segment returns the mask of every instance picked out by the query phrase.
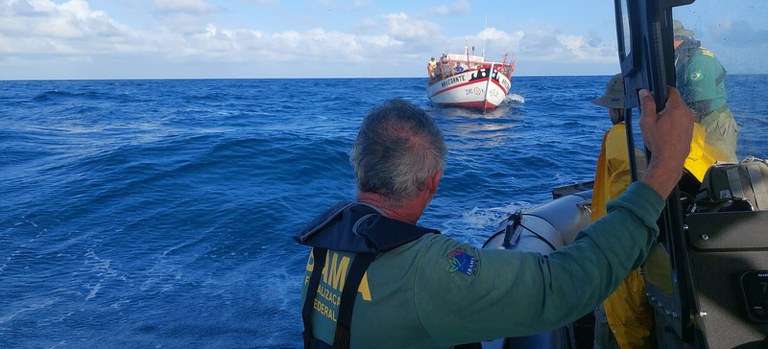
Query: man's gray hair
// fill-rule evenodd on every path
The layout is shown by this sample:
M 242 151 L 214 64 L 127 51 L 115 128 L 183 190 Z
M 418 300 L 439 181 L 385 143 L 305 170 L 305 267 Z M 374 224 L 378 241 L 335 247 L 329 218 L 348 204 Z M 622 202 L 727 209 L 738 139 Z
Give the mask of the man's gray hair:
M 362 123 L 350 155 L 350 160 L 355 172 L 359 191 L 377 193 L 383 196 L 386 202 L 397 208 L 423 188 L 426 179 L 444 168 L 447 151 L 443 135 L 436 123 L 424 110 L 402 99 L 394 99 L 386 102 L 382 105 L 371 110 Z

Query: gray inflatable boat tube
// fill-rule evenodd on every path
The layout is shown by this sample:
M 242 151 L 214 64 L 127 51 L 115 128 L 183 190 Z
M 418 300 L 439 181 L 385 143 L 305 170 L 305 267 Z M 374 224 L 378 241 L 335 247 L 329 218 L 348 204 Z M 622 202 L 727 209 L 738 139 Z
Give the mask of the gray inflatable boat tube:
M 545 255 L 572 242 L 580 231 L 590 223 L 590 211 L 592 190 L 586 190 L 565 195 L 529 210 L 515 213 L 500 223 L 495 232 L 484 244 L 482 248 L 538 252 Z M 482 343 L 483 348 L 544 348 L 563 349 L 576 347 L 574 329 L 572 324 L 553 331 L 530 336 L 505 338 L 494 341 Z

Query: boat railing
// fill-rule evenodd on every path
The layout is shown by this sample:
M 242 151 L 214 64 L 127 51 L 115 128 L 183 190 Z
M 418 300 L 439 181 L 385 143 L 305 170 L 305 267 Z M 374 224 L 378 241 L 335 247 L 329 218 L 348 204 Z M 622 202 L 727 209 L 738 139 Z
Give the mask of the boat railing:
M 441 58 L 438 62 L 430 79 L 431 82 L 444 79 L 457 74 L 475 70 L 486 69 L 493 67 L 494 70 L 499 72 L 510 79 L 514 69 L 515 62 L 508 63 L 504 62 L 500 63 L 486 62 L 481 62 L 462 60 L 458 60 L 446 58 Z M 464 69 L 460 72 L 456 72 L 455 68 L 457 64 Z

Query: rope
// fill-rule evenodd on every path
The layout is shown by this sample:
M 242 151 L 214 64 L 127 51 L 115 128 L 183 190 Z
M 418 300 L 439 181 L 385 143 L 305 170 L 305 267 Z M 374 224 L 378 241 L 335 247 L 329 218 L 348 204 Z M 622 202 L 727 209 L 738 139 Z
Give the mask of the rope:
M 516 227 L 522 227 L 547 244 L 553 251 L 557 249 L 554 245 L 541 235 L 524 225 L 522 223 L 523 214 L 519 209 L 509 217 L 512 221 L 512 226 L 508 225 L 505 231 L 504 243 L 501 245 L 507 249 L 512 247 L 511 241 L 512 237 L 512 233 L 518 228 Z

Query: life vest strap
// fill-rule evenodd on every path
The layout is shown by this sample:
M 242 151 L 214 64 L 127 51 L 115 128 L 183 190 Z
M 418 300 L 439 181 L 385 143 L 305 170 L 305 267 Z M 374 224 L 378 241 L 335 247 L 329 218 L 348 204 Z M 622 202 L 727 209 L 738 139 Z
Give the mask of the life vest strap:
M 317 291 L 324 266 L 326 261 L 327 249 L 323 248 L 315 247 L 312 251 L 314 261 L 313 268 L 309 281 L 302 310 L 302 317 L 304 328 L 304 333 L 303 333 L 305 348 L 311 348 L 312 331 L 311 316 L 313 308 L 312 305 L 317 294 Z
M 350 332 L 353 308 L 359 286 L 364 275 L 371 263 L 377 255 L 377 253 L 358 253 L 354 259 L 350 267 L 341 297 L 341 302 L 339 306 L 339 312 L 336 325 L 336 330 L 333 343 L 335 348 L 348 349 L 350 345 Z

